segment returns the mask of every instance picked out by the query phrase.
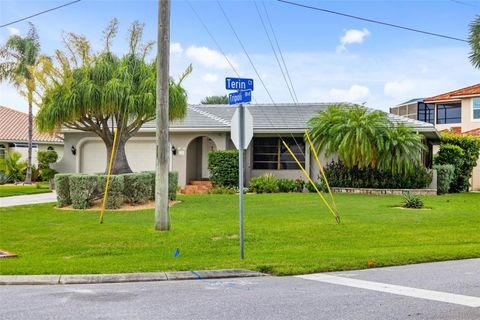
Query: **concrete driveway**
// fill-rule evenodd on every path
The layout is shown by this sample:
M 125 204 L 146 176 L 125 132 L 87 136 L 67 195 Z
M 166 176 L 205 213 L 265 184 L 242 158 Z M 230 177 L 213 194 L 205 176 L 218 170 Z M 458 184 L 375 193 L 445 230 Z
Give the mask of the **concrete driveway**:
M 88 285 L 0 286 L 1 314 L 2 319 L 203 319 L 442 319 L 471 320 L 480 319 L 480 259 L 464 260 L 355 271 L 290 277 L 268 277 L 210 280 L 174 281 Z
M 0 207 L 7 207 L 20 205 L 35 204 L 54 202 L 56 201 L 56 195 L 55 191 L 52 192 L 27 195 L 23 195 L 7 197 L 0 197 Z

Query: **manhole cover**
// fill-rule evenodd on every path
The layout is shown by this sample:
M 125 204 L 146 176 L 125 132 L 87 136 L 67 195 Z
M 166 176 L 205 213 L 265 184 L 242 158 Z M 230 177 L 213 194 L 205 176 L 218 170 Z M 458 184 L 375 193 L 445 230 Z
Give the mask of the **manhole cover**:
M 0 248 L 0 258 L 10 258 L 17 257 L 17 254 L 8 252 L 9 251 L 1 250 Z

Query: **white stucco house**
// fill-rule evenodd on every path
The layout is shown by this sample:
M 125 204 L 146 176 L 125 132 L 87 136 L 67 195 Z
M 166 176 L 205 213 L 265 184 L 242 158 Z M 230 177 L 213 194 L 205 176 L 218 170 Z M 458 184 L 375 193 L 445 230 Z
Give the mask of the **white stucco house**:
M 254 136 L 246 152 L 246 163 L 245 178 L 247 183 L 251 177 L 262 175 L 267 172 L 272 172 L 278 177 L 303 179 L 303 174 L 281 142 L 279 137 L 284 138 L 309 172 L 316 175 L 318 169 L 310 154 L 308 144 L 302 139 L 307 125 L 307 121 L 319 111 L 324 109 L 331 103 L 306 103 L 304 104 L 253 104 L 246 107 L 253 116 L 254 128 Z M 172 123 L 170 127 L 171 155 L 171 169 L 179 173 L 179 185 L 184 186 L 192 181 L 209 179 L 208 152 L 212 150 L 225 150 L 234 148 L 230 135 L 230 121 L 236 107 L 225 105 L 189 105 L 186 118 Z M 63 129 L 65 144 L 65 152 L 60 162 L 54 168 L 60 172 L 95 173 L 105 171 L 107 161 L 105 145 L 96 135 L 74 130 Z M 126 145 L 127 158 L 133 171 L 153 170 L 155 166 L 155 123 L 151 122 L 144 125 L 135 137 L 131 138 Z M 431 165 L 431 155 L 432 145 L 438 142 L 440 138 L 439 134 L 432 124 L 390 114 L 391 121 L 404 123 L 425 136 L 426 144 L 430 147 L 424 158 L 426 166 Z M 322 162 L 331 161 L 322 156 Z

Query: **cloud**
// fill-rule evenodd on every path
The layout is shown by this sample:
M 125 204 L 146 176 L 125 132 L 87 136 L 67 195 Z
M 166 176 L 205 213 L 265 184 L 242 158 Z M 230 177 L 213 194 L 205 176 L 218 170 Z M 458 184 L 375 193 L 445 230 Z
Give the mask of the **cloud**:
M 20 30 L 16 28 L 12 27 L 7 27 L 8 30 L 10 35 L 18 35 L 20 34 Z
M 202 78 L 205 82 L 212 83 L 217 81 L 218 80 L 218 76 L 215 74 L 209 73 L 205 73 L 207 74 L 204 74 Z
M 182 54 L 184 50 L 183 49 L 180 43 L 171 43 L 170 48 L 170 54 L 174 55 L 177 54 Z
M 393 81 L 385 83 L 384 88 L 384 94 L 387 96 L 398 99 L 402 99 L 407 96 L 411 96 L 414 91 L 415 87 L 415 85 L 414 81 L 410 80 L 403 80 L 401 81 Z
M 370 89 L 365 86 L 354 84 L 348 89 L 338 89 L 334 88 L 329 91 L 329 95 L 332 99 L 336 101 L 349 102 L 354 102 L 361 103 L 366 102 L 366 100 L 370 95 Z
M 370 31 L 368 29 L 364 28 L 362 30 L 354 29 L 346 30 L 344 34 L 340 39 L 340 44 L 337 48 L 337 52 L 342 52 L 346 50 L 346 46 L 348 45 L 357 43 L 358 44 L 363 43 L 364 39 L 370 35 Z
M 212 67 L 220 69 L 225 69 L 230 68 L 230 65 L 222 54 L 214 50 L 204 46 L 200 47 L 194 46 L 193 45 L 187 48 L 186 53 L 187 57 L 194 60 L 199 63 L 205 67 Z M 229 57 L 230 62 L 236 67 L 237 65 L 233 60 L 233 59 Z

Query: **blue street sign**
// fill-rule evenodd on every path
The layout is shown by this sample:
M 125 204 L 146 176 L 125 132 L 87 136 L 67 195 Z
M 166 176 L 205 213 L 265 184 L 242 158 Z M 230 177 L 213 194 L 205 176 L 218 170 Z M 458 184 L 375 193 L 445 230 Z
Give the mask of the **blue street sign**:
M 237 78 L 229 78 L 229 77 L 225 79 L 226 81 L 226 89 L 229 90 L 235 90 L 240 91 L 249 90 L 253 91 L 254 89 L 254 84 L 253 79 Z
M 252 94 L 251 90 L 246 90 L 248 91 L 242 91 L 234 93 L 229 94 L 229 104 L 232 105 L 251 102 L 252 97 L 251 92 Z

